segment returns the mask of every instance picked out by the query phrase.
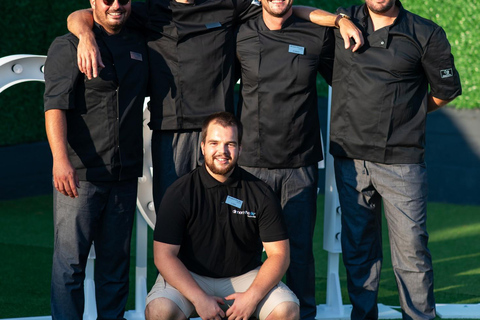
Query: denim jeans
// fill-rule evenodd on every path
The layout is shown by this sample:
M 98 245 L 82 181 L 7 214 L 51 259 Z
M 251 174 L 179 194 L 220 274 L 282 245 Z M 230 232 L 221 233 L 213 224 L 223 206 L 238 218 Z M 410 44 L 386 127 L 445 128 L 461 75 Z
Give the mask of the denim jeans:
M 433 289 L 433 274 L 431 254 L 428 249 L 428 234 L 426 230 L 427 206 L 427 176 L 425 164 L 383 164 L 343 158 L 335 158 L 335 173 L 342 215 L 342 230 L 341 237 L 343 258 L 347 273 L 347 282 L 350 300 L 353 307 L 351 320 L 370 319 L 378 319 L 377 299 L 382 259 L 381 205 L 383 200 L 384 211 L 388 227 L 393 269 L 396 277 L 403 319 L 435 319 L 435 303 Z
M 153 181 L 153 193 L 154 205 L 157 213 L 164 194 L 169 186 L 180 177 L 190 172 L 190 171 L 203 164 L 203 156 L 200 145 L 201 139 L 201 132 L 197 130 L 169 131 L 154 130 L 152 134 L 152 151 Z
M 94 242 L 96 257 L 94 274 L 96 302 L 98 319 L 123 319 L 124 311 L 128 296 L 130 251 L 130 243 L 136 205 L 137 185 L 137 179 L 118 182 L 95 182 L 81 181 L 78 189 L 79 197 L 73 199 L 63 195 L 54 189 L 54 248 L 51 289 L 51 299 L 52 319 L 63 320 L 83 319 L 85 301 L 83 284 L 85 277 L 85 270 L 88 256 L 92 242 Z
M 286 284 L 293 291 L 300 301 L 300 312 L 302 320 L 315 318 L 316 314 L 315 289 L 315 266 L 313 252 L 313 237 L 316 218 L 317 185 L 318 177 L 317 164 L 309 166 L 285 169 L 276 169 L 245 167 L 243 168 L 267 183 L 274 191 L 280 199 L 287 227 L 290 242 L 291 260 L 286 275 Z

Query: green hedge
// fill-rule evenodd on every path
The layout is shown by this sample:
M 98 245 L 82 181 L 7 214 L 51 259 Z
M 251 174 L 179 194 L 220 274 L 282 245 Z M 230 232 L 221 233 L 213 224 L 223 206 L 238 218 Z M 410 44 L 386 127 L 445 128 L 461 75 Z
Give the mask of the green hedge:
M 480 108 L 480 92 L 476 86 L 480 83 L 479 64 L 478 58 L 479 50 L 476 42 L 480 37 L 480 20 L 477 16 L 480 11 L 480 4 L 475 1 L 437 0 L 403 0 L 404 6 L 409 10 L 432 20 L 443 26 L 446 31 L 451 44 L 457 67 L 460 73 L 463 85 L 463 95 L 454 101 L 453 105 L 458 108 Z M 0 57 L 15 54 L 38 54 L 45 55 L 52 40 L 57 36 L 66 33 L 66 18 L 71 11 L 88 6 L 88 1 L 84 0 L 55 1 L 50 0 L 3 0 L 0 18 L 0 29 L 2 33 L 0 40 Z M 2 121 L 0 123 L 0 146 L 45 140 L 42 93 L 44 86 L 40 83 L 24 83 L 12 87 L 0 94 L 0 112 Z M 350 1 L 334 0 L 330 1 L 310 0 L 302 0 L 294 3 L 320 7 L 329 11 L 334 11 L 338 6 L 361 3 L 361 1 Z M 326 95 L 326 85 L 320 81 L 321 95 Z

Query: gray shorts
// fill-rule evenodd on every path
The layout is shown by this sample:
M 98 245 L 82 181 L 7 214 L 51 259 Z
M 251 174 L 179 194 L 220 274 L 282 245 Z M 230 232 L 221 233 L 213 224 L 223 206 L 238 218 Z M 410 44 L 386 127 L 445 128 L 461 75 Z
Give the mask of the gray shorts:
M 194 273 L 190 272 L 197 284 L 209 295 L 225 297 L 236 292 L 245 292 L 250 286 L 254 280 L 258 272 L 258 268 L 239 276 L 230 278 L 212 278 L 198 275 Z M 146 302 L 147 306 L 153 299 L 164 298 L 171 300 L 180 308 L 187 318 L 193 315 L 196 316 L 195 310 L 193 304 L 188 300 L 176 289 L 167 283 L 159 273 L 155 284 L 147 296 Z M 297 297 L 294 294 L 283 282 L 279 282 L 264 298 L 258 305 L 253 316 L 261 320 L 265 319 L 273 310 L 277 306 L 283 302 L 292 302 L 299 304 Z M 232 305 L 233 301 L 227 302 L 223 305 L 219 305 L 226 311 L 228 305 Z

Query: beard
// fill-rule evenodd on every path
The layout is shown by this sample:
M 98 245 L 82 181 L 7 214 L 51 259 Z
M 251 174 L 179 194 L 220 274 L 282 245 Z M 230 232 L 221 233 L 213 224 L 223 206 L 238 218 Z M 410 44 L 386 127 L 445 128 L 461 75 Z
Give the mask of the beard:
M 215 157 L 222 157 L 227 159 L 231 161 L 232 160 L 231 157 L 226 156 L 224 155 L 220 155 L 222 156 L 217 156 L 213 157 L 205 158 L 205 164 L 208 168 L 209 170 L 215 174 L 221 175 L 225 175 L 234 169 L 235 165 L 236 165 L 236 161 L 232 161 L 228 165 L 224 166 L 216 166 L 214 161 Z
M 397 2 L 394 0 L 390 0 L 387 4 L 383 5 L 373 6 L 374 5 L 369 5 L 368 1 L 366 1 L 366 4 L 369 10 L 376 14 L 382 14 L 389 11 L 395 4 Z
M 280 18 L 286 15 L 289 11 L 293 4 L 293 2 L 289 0 L 283 0 L 285 1 L 289 1 L 289 4 L 280 12 L 273 12 L 269 6 L 268 7 L 268 2 L 267 0 L 263 0 L 267 3 L 264 6 L 262 2 L 262 4 L 269 15 L 274 16 L 272 17 Z

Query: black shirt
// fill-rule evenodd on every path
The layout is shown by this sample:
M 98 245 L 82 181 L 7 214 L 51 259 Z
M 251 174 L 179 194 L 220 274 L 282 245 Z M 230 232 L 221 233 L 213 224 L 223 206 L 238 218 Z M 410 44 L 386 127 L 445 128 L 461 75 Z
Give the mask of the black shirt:
M 204 165 L 182 177 L 169 187 L 162 201 L 157 216 L 154 237 L 155 241 L 176 245 L 181 245 L 179 257 L 189 271 L 205 276 L 217 278 L 236 276 L 243 274 L 261 265 L 262 242 L 270 242 L 288 239 L 280 204 L 273 192 L 266 184 L 241 168 L 237 167 L 225 183 L 220 183 L 209 174 Z
M 316 77 L 318 71 L 330 84 L 332 75 L 334 42 L 333 33 L 330 29 L 305 21 L 292 15 L 284 23 L 281 30 L 269 30 L 261 16 L 251 20 L 240 26 L 237 36 L 237 56 L 241 64 L 242 94 L 243 101 L 239 112 L 244 128 L 242 151 L 239 164 L 245 166 L 271 168 L 289 168 L 310 165 L 323 159 L 321 143 L 317 104 Z
M 370 18 L 364 5 L 339 10 L 347 14 L 363 32 L 365 40 L 364 46 L 354 53 L 343 48 L 343 42 L 337 30 L 333 86 L 330 153 L 335 156 L 352 158 L 384 163 L 420 163 L 424 161 L 425 131 L 427 108 L 427 94 L 429 85 L 434 97 L 445 100 L 452 99 L 461 94 L 461 86 L 459 76 L 455 68 L 450 46 L 443 29 L 433 22 L 406 11 L 398 0 L 400 12 L 393 24 L 373 32 Z
M 78 40 L 74 35 L 69 34 L 56 38 L 50 47 L 45 65 L 45 92 L 44 99 L 45 111 L 52 109 L 66 110 L 68 147 L 69 159 L 76 170 L 80 180 L 95 181 L 115 181 L 136 178 L 142 174 L 143 158 L 143 103 L 146 91 L 148 76 L 148 56 L 144 38 L 131 30 L 123 29 L 119 34 L 110 36 L 96 25 L 94 31 L 105 67 L 100 72 L 97 78 L 89 80 L 79 71 L 77 63 L 77 50 Z
M 235 56 L 235 25 L 261 12 L 260 4 L 250 0 L 198 0 L 193 4 L 184 4 L 171 0 L 148 0 L 147 7 L 148 44 L 151 66 L 150 80 L 151 114 L 150 128 L 154 130 L 200 129 L 203 121 L 210 114 L 221 111 L 234 112 L 234 72 L 233 68 Z M 137 7 L 134 12 L 140 12 Z

